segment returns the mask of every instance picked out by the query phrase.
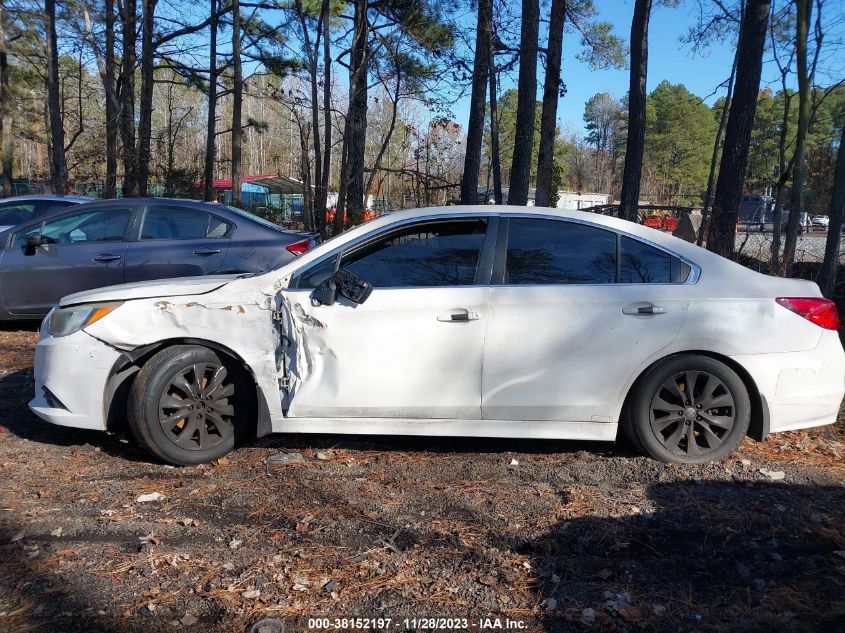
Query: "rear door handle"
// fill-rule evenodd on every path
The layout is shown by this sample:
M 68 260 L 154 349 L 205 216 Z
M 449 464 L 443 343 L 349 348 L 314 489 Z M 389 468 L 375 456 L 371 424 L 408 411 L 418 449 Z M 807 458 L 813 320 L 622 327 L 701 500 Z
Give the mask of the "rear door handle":
M 459 309 L 455 309 L 442 313 L 437 316 L 437 320 L 443 322 L 465 322 L 479 319 L 480 315 L 467 309 L 461 308 Z
M 221 249 L 205 248 L 198 248 L 193 251 L 194 255 L 205 256 L 212 255 L 221 253 Z
M 106 254 L 100 254 L 93 257 L 93 261 L 101 263 L 114 261 L 122 259 L 120 255 L 104 253 Z
M 627 306 L 622 309 L 622 315 L 652 315 L 665 314 L 666 310 L 664 307 L 652 305 L 648 305 L 644 306 Z

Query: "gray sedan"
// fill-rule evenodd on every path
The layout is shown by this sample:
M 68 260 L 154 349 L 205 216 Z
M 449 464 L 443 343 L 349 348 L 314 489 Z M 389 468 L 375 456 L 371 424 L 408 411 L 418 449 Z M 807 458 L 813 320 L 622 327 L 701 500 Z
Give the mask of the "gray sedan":
M 42 317 L 62 296 L 85 290 L 129 282 L 178 277 L 265 272 L 277 268 L 318 243 L 316 234 L 290 231 L 244 211 L 223 205 L 184 200 L 154 199 L 123 199 L 92 202 L 28 221 L 0 235 L 0 319 L 29 319 Z

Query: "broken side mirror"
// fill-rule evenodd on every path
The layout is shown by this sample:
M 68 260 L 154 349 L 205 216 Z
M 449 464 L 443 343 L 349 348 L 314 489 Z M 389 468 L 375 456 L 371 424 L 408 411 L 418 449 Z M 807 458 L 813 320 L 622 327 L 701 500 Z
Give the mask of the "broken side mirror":
M 356 304 L 361 304 L 365 302 L 370 295 L 373 289 L 373 285 L 354 273 L 344 270 L 338 270 L 332 277 L 336 285 L 338 293 Z
M 25 251 L 24 252 L 25 255 L 30 256 L 34 255 L 43 242 L 41 234 L 36 232 L 37 233 L 31 233 L 26 235 Z
M 338 270 L 330 277 L 317 286 L 311 294 L 312 305 L 331 305 L 335 303 L 339 294 L 355 304 L 361 304 L 367 300 L 373 289 L 372 284 L 366 281 L 354 273 L 344 270 Z

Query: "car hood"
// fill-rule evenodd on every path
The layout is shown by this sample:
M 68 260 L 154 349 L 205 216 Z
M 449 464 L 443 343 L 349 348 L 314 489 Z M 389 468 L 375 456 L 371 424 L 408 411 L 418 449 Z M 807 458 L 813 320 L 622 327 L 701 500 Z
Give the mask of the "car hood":
M 180 278 L 129 283 L 90 290 L 72 294 L 61 298 L 60 307 L 89 303 L 109 301 L 124 301 L 128 300 L 204 294 L 215 290 L 238 278 L 243 278 L 242 274 L 223 275 Z

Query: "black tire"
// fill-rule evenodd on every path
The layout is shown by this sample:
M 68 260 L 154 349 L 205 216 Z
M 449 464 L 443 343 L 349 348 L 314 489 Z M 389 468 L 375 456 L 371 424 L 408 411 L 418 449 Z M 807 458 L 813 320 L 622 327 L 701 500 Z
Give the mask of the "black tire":
M 623 409 L 620 424 L 624 438 L 636 452 L 643 454 L 647 452 L 639 439 L 633 427 L 634 407 L 631 403 L 626 403 Z
M 186 465 L 210 462 L 231 452 L 247 432 L 253 407 L 251 393 L 254 388 L 245 378 L 245 372 L 211 349 L 196 345 L 179 345 L 164 349 L 151 357 L 141 368 L 130 389 L 127 411 L 130 430 L 138 443 L 159 459 L 174 465 Z
M 685 355 L 675 357 L 648 370 L 641 379 L 634 399 L 630 418 L 626 424 L 627 432 L 633 435 L 633 442 L 652 458 L 668 463 L 696 464 L 722 460 L 734 452 L 747 432 L 750 423 L 751 407 L 748 391 L 740 377 L 727 365 L 710 357 L 698 355 Z M 693 385 L 690 399 L 688 384 Z

